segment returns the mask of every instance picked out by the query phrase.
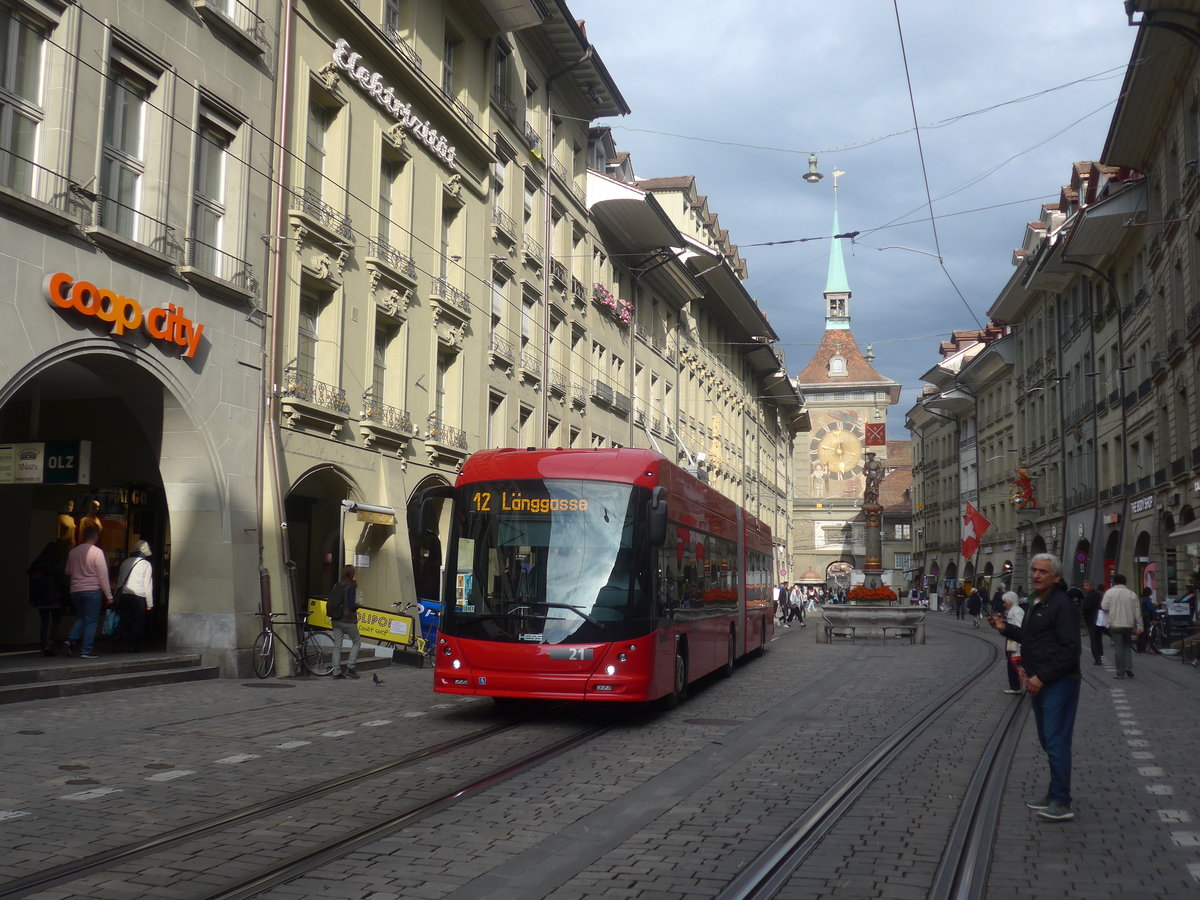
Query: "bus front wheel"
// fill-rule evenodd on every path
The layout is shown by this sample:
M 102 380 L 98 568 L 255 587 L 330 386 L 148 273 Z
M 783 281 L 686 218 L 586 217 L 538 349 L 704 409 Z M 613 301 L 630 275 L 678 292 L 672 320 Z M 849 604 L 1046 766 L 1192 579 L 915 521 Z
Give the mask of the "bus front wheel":
M 687 686 L 687 662 L 682 648 L 677 648 L 674 663 L 674 677 L 673 690 L 661 699 L 663 709 L 674 709 L 686 698 Z

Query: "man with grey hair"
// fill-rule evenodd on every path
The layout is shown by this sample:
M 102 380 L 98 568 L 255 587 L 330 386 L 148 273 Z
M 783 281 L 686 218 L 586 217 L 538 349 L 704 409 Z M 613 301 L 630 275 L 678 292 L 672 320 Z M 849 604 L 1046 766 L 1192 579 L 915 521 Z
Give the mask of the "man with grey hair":
M 1062 562 L 1052 554 L 1040 553 L 1031 559 L 1032 593 L 1023 623 L 1019 626 L 1007 623 L 999 616 L 991 616 L 990 622 L 993 628 L 1021 645 L 1022 664 L 1028 676 L 1026 689 L 1031 698 L 1040 743 L 1049 760 L 1050 780 L 1045 796 L 1027 801 L 1026 805 L 1041 818 L 1050 821 L 1067 821 L 1075 818 L 1071 806 L 1071 755 L 1073 731 L 1081 684 L 1079 660 L 1081 646 L 1079 611 L 1068 595 L 1061 581 Z

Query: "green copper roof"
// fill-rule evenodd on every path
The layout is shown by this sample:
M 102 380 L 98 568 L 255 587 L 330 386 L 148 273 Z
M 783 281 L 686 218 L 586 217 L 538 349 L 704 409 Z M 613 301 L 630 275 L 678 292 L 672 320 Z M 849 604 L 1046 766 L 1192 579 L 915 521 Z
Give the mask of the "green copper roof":
M 835 236 L 841 233 L 839 222 L 837 200 L 837 191 L 835 185 L 834 192 L 834 211 L 832 241 L 825 294 L 842 293 L 851 294 L 846 272 L 842 246 L 842 239 Z

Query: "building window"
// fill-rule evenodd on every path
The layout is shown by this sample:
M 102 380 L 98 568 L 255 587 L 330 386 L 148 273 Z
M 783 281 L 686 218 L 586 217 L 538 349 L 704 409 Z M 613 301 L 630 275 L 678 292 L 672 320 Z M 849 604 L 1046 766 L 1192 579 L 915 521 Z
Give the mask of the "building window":
M 113 71 L 108 82 L 104 123 L 104 145 L 100 187 L 104 202 L 102 224 L 107 229 L 132 239 L 139 239 L 139 213 L 145 169 L 144 142 L 146 107 L 151 91 L 150 85 L 141 78 L 117 68 Z
M 401 29 L 401 0 L 384 0 L 383 9 L 383 30 L 390 36 L 399 33 Z
M 44 114 L 41 107 L 44 35 L 43 29 L 5 5 L 0 5 L 0 183 L 14 191 L 34 195 L 38 130 Z
M 497 40 L 495 46 L 495 67 L 494 71 L 495 89 L 503 98 L 511 98 L 512 93 L 514 68 L 512 58 L 512 50 L 504 40 Z
M 845 358 L 839 355 L 836 355 L 830 358 L 828 366 L 828 373 L 831 377 L 838 376 L 847 376 L 847 366 Z
M 394 328 L 384 325 L 376 325 L 373 352 L 372 381 L 371 385 L 372 395 L 376 401 L 386 402 L 387 368 L 387 357 L 389 347 L 394 335 Z
M 197 134 L 193 185 L 192 264 L 206 272 L 228 278 L 230 273 L 223 272 L 223 226 L 226 212 L 225 203 L 226 165 L 231 135 L 202 118 Z
M 493 276 L 492 287 L 492 306 L 491 323 L 493 332 L 499 332 L 503 327 L 503 320 L 507 303 L 507 281 L 497 273 Z
M 300 375 L 311 378 L 315 377 L 318 334 L 318 323 L 321 304 L 318 295 L 308 292 L 302 292 L 300 298 L 296 366 L 297 371 Z
M 461 44 L 459 40 L 448 33 L 445 37 L 442 64 L 442 77 L 441 88 L 444 94 L 450 97 L 455 97 L 455 67 L 457 51 Z
M 499 448 L 506 445 L 506 437 L 504 427 L 504 395 L 496 393 L 489 393 L 488 401 L 487 444 L 488 448 Z
M 306 130 L 304 192 L 307 198 L 316 201 L 322 199 L 323 193 L 326 152 L 326 139 L 333 116 L 332 111 L 314 101 L 310 102 Z
M 529 407 L 522 404 L 519 409 L 518 434 L 518 447 L 524 447 L 531 446 L 533 436 L 531 432 L 531 424 L 533 416 L 533 410 Z

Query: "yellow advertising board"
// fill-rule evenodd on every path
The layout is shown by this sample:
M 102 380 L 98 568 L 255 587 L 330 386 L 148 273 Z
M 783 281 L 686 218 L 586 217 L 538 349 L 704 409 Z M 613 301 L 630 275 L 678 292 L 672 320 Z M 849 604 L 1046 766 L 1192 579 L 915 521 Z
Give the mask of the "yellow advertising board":
M 400 645 L 410 645 L 413 639 L 413 619 L 408 616 L 360 607 L 358 611 L 358 626 L 360 634 L 364 639 Z M 310 598 L 308 602 L 308 621 L 310 625 L 320 628 L 332 628 L 332 623 L 326 611 L 326 599 Z

